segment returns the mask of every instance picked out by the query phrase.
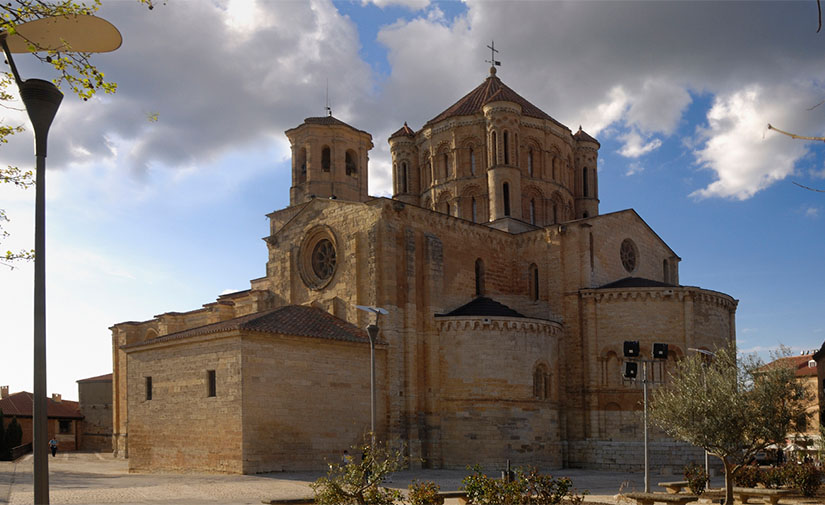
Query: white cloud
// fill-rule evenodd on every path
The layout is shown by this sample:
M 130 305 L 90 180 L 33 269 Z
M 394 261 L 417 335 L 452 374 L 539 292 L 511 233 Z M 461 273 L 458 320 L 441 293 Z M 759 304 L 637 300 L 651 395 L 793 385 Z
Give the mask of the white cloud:
M 662 145 L 662 141 L 658 138 L 650 139 L 645 139 L 642 135 L 635 131 L 631 131 L 618 137 L 625 143 L 619 152 L 622 156 L 630 158 L 637 158 L 649 153 L 658 148 Z
M 799 94 L 807 95 L 803 90 L 781 86 L 768 89 L 758 85 L 750 85 L 731 93 L 717 95 L 707 115 L 708 124 L 699 134 L 706 140 L 694 154 L 700 165 L 714 172 L 716 180 L 704 188 L 691 193 L 697 197 L 720 197 L 744 200 L 773 183 L 793 173 L 795 162 L 804 156 L 807 150 L 804 144 L 766 130 L 770 118 L 789 120 L 793 111 L 802 99 Z
M 430 0 L 362 0 L 362 5 L 367 5 L 371 3 L 382 9 L 389 6 L 400 6 L 415 11 L 424 9 L 430 5 Z
M 647 78 L 639 91 L 634 94 L 632 103 L 627 113 L 626 121 L 628 125 L 634 126 L 647 133 L 658 132 L 668 135 L 674 132 L 682 117 L 683 112 L 692 100 L 690 95 L 684 86 L 660 76 L 652 76 Z
M 641 163 L 637 162 L 634 162 L 629 165 L 627 170 L 625 173 L 626 176 L 630 176 L 638 174 L 644 171 L 644 167 Z
M 821 210 L 819 207 L 813 207 L 813 206 L 807 208 L 804 213 L 805 216 L 811 218 L 818 218 Z

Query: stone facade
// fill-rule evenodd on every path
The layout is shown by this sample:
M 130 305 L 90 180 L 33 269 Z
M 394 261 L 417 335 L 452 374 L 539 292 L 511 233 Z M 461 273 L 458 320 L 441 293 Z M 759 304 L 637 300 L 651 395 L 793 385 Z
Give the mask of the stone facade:
M 412 463 L 431 467 L 500 466 L 507 458 L 515 464 L 617 468 L 624 460 L 638 466 L 641 453 L 640 387 L 621 377 L 622 341 L 637 340 L 648 357 L 653 341 L 670 344 L 670 359 L 651 365 L 653 379 L 663 380 L 669 367 L 691 347 L 713 349 L 734 340 L 736 300 L 725 294 L 679 284 L 679 258 L 633 209 L 599 215 L 597 168 L 599 142 L 580 129 L 576 134 L 511 90 L 493 72 L 480 86 L 416 131 L 405 125 L 389 138 L 393 162 L 394 198 L 371 198 L 366 194 L 369 135 L 334 118 L 310 118 L 287 133 L 294 151 L 290 207 L 271 213 L 265 276 L 251 281 L 248 291 L 226 295 L 194 312 L 162 314 L 148 321 L 113 325 L 115 452 L 130 458 L 130 469 L 199 469 L 238 472 L 323 468 L 323 460 L 334 460 L 369 429 L 369 344 L 361 329 L 374 320 L 355 305 L 379 306 L 389 311 L 379 319 L 377 436 L 407 447 Z M 654 432 L 653 464 L 679 466 L 702 455 Z M 207 446 L 191 443 L 198 430 L 222 435 Z M 342 328 L 346 337 L 332 338 L 315 321 Z M 296 327 L 281 312 L 307 318 Z M 209 381 L 217 381 L 217 395 L 207 395 Z
M 87 451 L 111 451 L 113 446 L 112 431 L 113 416 L 112 411 L 112 373 L 101 376 L 88 378 L 77 381 L 78 387 L 79 409 L 84 418 L 81 425 L 80 442 L 80 449 Z

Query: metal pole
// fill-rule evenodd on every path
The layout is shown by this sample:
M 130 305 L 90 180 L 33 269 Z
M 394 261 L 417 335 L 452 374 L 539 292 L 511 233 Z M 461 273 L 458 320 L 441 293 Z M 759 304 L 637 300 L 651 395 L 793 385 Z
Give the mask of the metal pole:
M 649 472 L 648 438 L 648 404 L 647 381 L 647 362 L 642 360 L 643 368 L 643 380 L 644 402 L 644 470 L 645 474 L 644 477 L 645 493 L 650 493 Z
M 48 444 L 47 391 L 46 344 L 45 249 L 45 162 L 47 150 L 48 131 L 64 96 L 53 83 L 38 79 L 31 79 L 18 83 L 21 97 L 33 126 L 35 141 L 36 172 L 35 235 L 34 333 L 34 350 L 33 433 L 33 450 L 34 464 L 33 473 L 34 501 L 35 505 L 49 505 Z M 11 60 L 6 47 L 7 59 Z
M 45 271 L 45 154 L 37 154 L 36 160 L 35 242 L 34 321 L 33 401 L 34 405 L 33 418 L 34 504 L 49 504 L 48 445 L 46 362 Z
M 375 341 L 377 337 L 379 329 L 378 326 L 373 324 L 367 327 L 367 331 L 370 341 L 371 360 L 370 383 L 371 395 L 370 399 L 371 421 L 371 443 L 374 448 L 376 441 L 375 419 L 376 417 L 376 400 L 375 396 L 376 392 L 375 383 Z

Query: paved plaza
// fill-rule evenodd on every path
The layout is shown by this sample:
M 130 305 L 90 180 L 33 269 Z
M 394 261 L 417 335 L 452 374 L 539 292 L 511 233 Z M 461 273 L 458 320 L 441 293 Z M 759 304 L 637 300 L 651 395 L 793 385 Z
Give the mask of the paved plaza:
M 321 473 L 271 473 L 255 475 L 232 475 L 193 473 L 179 474 L 129 474 L 126 461 L 113 458 L 110 454 L 95 453 L 65 452 L 49 458 L 50 470 L 50 500 L 53 504 L 260 504 L 264 501 L 311 496 L 310 485 Z M 638 473 L 601 472 L 589 470 L 564 469 L 549 471 L 553 476 L 569 476 L 578 490 L 590 490 L 587 502 L 616 503 L 615 496 L 624 484 L 624 491 L 643 490 L 643 475 Z M 20 505 L 31 504 L 33 500 L 32 473 L 33 460 L 31 454 L 15 462 L 0 462 L 0 505 Z M 385 485 L 404 490 L 413 479 L 435 481 L 444 490 L 457 490 L 467 470 L 420 470 L 399 472 Z M 652 472 L 651 486 L 662 480 L 678 480 L 673 476 L 662 476 Z

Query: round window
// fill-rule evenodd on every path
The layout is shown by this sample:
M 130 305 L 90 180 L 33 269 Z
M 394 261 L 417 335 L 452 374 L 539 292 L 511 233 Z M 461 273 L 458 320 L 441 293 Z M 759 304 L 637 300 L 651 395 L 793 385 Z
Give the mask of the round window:
M 302 242 L 298 259 L 298 268 L 302 279 L 307 286 L 312 289 L 320 289 L 329 284 L 334 276 L 337 263 L 337 249 L 335 236 L 327 226 L 318 226 L 309 231 Z
M 620 256 L 623 267 L 628 273 L 632 273 L 637 268 L 637 257 L 638 255 L 635 243 L 630 239 L 625 239 L 622 243 L 620 249 Z
M 332 276 L 336 263 L 336 251 L 331 241 L 325 238 L 318 241 L 313 250 L 312 255 L 312 269 L 316 276 L 321 280 L 327 280 Z

